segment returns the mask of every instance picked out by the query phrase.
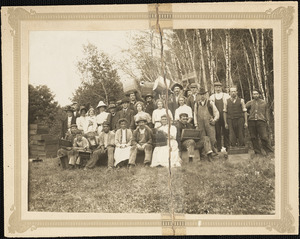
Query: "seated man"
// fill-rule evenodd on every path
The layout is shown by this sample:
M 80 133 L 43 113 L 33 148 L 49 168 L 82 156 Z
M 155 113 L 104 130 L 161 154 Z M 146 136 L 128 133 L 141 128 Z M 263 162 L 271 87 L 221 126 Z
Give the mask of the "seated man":
M 75 138 L 73 143 L 73 147 L 69 154 L 69 164 L 71 167 L 72 168 L 70 169 L 75 168 L 75 164 L 78 168 L 80 165 L 80 157 L 79 152 L 82 151 L 84 152 L 89 151 L 89 143 L 87 139 L 83 136 L 81 131 L 78 131 Z
M 147 123 L 147 119 L 144 117 L 140 117 L 136 119 L 137 126 L 138 125 L 136 130 L 134 130 L 132 138 L 132 146 L 130 152 L 130 157 L 128 165 L 131 168 L 135 166 L 137 151 L 144 151 L 145 153 L 144 164 L 147 168 L 149 166 L 151 162 L 152 150 L 152 141 L 153 137 L 152 130 L 144 125 Z
M 182 130 L 185 129 L 193 129 L 193 128 L 192 124 L 188 123 L 188 116 L 185 112 L 179 115 L 180 119 L 178 123 L 177 124 L 177 140 L 181 149 L 185 150 L 185 148 L 188 152 L 189 158 L 189 162 L 192 162 L 194 157 L 194 149 L 198 149 L 201 155 L 201 151 L 204 155 L 206 155 L 209 162 L 213 159 L 213 152 L 211 142 L 209 137 L 202 134 L 201 133 L 202 136 L 200 140 L 187 139 L 181 140 Z
M 70 130 L 68 130 L 64 138 L 63 139 L 70 142 L 70 146 L 67 146 L 61 145 L 61 148 L 58 150 L 57 155 L 59 158 L 63 169 L 66 169 L 68 164 L 69 153 L 71 152 L 73 143 L 76 136 L 77 130 L 78 132 L 77 126 L 76 124 L 72 124 L 70 128 Z
M 99 136 L 99 145 L 93 152 L 91 156 L 91 158 L 87 163 L 84 170 L 94 168 L 99 159 L 100 159 L 105 156 L 109 157 L 108 158 L 108 171 L 109 171 L 113 168 L 114 158 L 115 137 L 115 133 L 114 132 L 110 130 L 109 122 L 106 121 L 102 123 L 103 129 Z

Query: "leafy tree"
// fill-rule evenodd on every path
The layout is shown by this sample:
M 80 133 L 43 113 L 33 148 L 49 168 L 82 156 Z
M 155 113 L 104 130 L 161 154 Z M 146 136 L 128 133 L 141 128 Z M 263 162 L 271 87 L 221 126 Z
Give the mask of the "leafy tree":
M 95 45 L 89 43 L 83 46 L 83 53 L 84 55 L 82 59 L 78 61 L 77 66 L 81 76 L 82 83 L 78 88 L 73 95 L 73 100 L 78 102 L 81 105 L 91 106 L 96 107 L 99 101 L 102 100 L 108 103 L 115 100 L 120 99 L 123 95 L 123 87 L 121 83 L 116 69 L 113 69 L 112 64 L 107 55 L 100 51 Z

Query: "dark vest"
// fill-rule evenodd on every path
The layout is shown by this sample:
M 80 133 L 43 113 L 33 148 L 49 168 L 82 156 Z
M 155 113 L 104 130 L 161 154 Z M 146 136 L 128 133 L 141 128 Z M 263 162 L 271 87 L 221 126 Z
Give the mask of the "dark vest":
M 241 105 L 241 98 L 237 98 L 235 103 L 233 103 L 231 99 L 228 99 L 227 102 L 227 118 L 232 119 L 238 118 L 242 118 L 243 117 L 243 113 Z

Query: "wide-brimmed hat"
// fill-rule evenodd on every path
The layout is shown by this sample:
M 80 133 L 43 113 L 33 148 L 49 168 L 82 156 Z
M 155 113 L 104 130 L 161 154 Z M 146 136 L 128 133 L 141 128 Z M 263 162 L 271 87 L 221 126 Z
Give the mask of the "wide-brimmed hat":
M 99 102 L 96 108 L 103 107 L 107 107 L 107 106 L 103 101 L 99 101 Z
M 77 128 L 77 124 L 71 124 L 70 128 L 75 127 Z
M 126 118 L 122 118 L 118 120 L 118 124 L 120 124 L 122 122 L 126 122 L 128 125 L 128 120 Z
M 66 106 L 64 110 L 65 111 L 67 112 L 68 111 L 74 112 L 74 108 L 69 105 L 70 106 Z
M 201 87 L 199 91 L 199 94 L 202 95 L 207 93 L 208 91 L 204 88 Z
M 87 111 L 86 107 L 84 106 L 80 106 L 80 108 L 79 112 L 81 112 L 83 110 Z
M 107 109 L 117 108 L 116 107 L 116 105 L 112 103 L 110 104 L 109 105 Z
M 214 83 L 214 86 L 222 86 L 222 83 L 217 81 L 217 82 Z
M 92 107 L 91 106 L 87 112 L 88 115 L 90 112 L 90 111 L 94 111 L 96 110 Z
M 77 104 L 79 103 L 75 101 L 74 102 L 73 100 L 72 105 Z
M 180 84 L 176 82 L 174 82 L 171 87 L 172 92 L 176 86 L 180 88 L 182 91 L 183 87 L 181 84 Z
M 143 97 L 146 99 L 148 97 L 154 98 L 152 94 L 147 94 Z
M 252 92 L 256 91 L 257 92 L 260 94 L 261 94 L 261 91 L 259 89 L 255 88 L 255 90 L 254 88 Z
M 137 118 L 135 122 L 138 123 L 141 121 L 147 122 L 147 121 L 146 117 L 142 116 L 141 116 L 137 117 Z
M 197 84 L 195 83 L 191 83 L 189 87 L 191 88 L 189 89 L 194 88 L 198 88 Z
M 125 97 L 124 97 L 121 102 L 121 104 L 125 103 L 129 103 L 130 102 L 129 98 Z
M 124 95 L 128 96 L 133 93 L 136 94 L 137 92 L 137 90 L 131 90 L 125 93 L 127 94 Z

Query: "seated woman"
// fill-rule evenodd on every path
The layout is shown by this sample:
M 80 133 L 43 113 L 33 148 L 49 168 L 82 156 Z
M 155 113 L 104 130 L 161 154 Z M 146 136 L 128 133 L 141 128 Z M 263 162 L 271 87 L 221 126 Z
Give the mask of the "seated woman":
M 73 145 L 73 147 L 69 154 L 69 165 L 71 166 L 71 170 L 73 168 L 75 168 L 75 163 L 78 168 L 80 165 L 80 159 L 79 152 L 88 152 L 90 151 L 89 147 L 89 143 L 87 139 L 82 135 L 82 132 L 77 132 L 76 137 L 74 140 Z
M 106 122 L 110 122 L 111 118 L 111 114 L 107 112 L 106 111 L 107 105 L 102 101 L 100 101 L 97 106 L 96 109 L 98 109 L 99 113 L 96 117 L 97 129 L 98 134 L 99 136 L 103 128 L 103 123 Z
M 114 160 L 115 158 L 114 166 L 118 168 L 119 167 L 127 160 L 129 160 L 130 154 L 132 136 L 132 132 L 128 127 L 128 122 L 125 118 L 121 118 L 118 122 L 121 128 L 117 130 L 115 134 L 115 145 Z
M 179 106 L 175 111 L 175 113 L 174 117 L 176 121 L 179 121 L 180 119 L 180 114 L 185 113 L 188 115 L 188 122 L 186 123 L 191 123 L 192 119 L 193 119 L 193 115 L 191 107 L 186 105 L 186 98 L 183 96 L 179 96 L 178 100 Z
M 145 117 L 147 121 L 147 125 L 151 128 L 153 128 L 153 125 L 151 121 L 151 117 L 150 114 L 149 114 L 144 111 L 145 107 L 143 102 L 139 101 L 135 104 L 135 106 L 137 113 L 138 114 L 134 115 L 134 122 L 136 122 L 136 120 L 140 117 Z
M 164 103 L 162 99 L 159 99 L 156 101 L 157 109 L 154 110 L 152 116 L 152 123 L 154 124 L 154 128 L 157 128 L 161 126 L 161 117 L 164 115 L 166 115 L 166 110 L 164 107 L 163 109 Z M 170 110 L 168 110 L 168 114 L 171 120 L 173 120 L 173 116 Z
M 169 143 L 170 143 L 171 151 L 171 155 L 170 159 L 171 163 L 171 167 L 180 167 L 181 165 L 181 160 L 179 155 L 178 144 L 176 140 L 177 132 L 177 128 L 173 125 L 171 125 L 170 130 L 170 142 L 168 140 L 168 124 L 167 115 L 162 115 L 161 118 L 161 126 L 156 130 L 162 131 L 165 135 L 167 141 L 167 145 L 163 146 L 156 146 L 153 152 L 153 154 L 151 166 L 152 167 L 160 166 L 169 167 Z
M 97 128 L 97 125 L 95 112 L 94 108 L 91 107 L 88 111 L 87 114 L 87 133 L 92 132 L 96 132 Z

